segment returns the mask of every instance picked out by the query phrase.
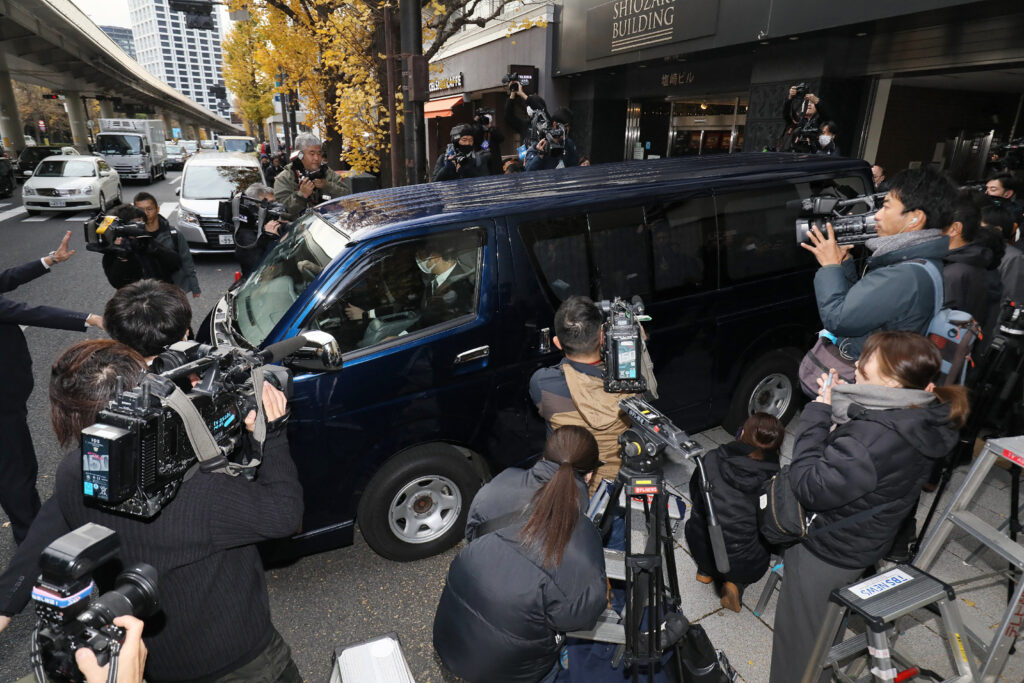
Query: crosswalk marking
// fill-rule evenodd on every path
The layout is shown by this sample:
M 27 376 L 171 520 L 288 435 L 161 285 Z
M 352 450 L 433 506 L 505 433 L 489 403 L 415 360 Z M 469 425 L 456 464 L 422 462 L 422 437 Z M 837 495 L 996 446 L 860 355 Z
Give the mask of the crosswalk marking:
M 37 216 L 31 216 L 21 221 L 22 222 L 41 222 L 49 220 L 49 217 L 44 215 Z
M 182 177 L 183 176 L 179 175 L 178 176 L 169 180 L 169 184 L 177 184 L 181 182 Z
M 9 202 L 0 202 L 0 208 L 4 208 L 9 206 L 12 204 Z
M 79 215 L 77 214 L 73 214 L 65 219 L 65 222 L 83 222 L 87 219 L 83 216 Z
M 169 218 L 171 214 L 175 211 L 178 206 L 178 202 L 167 202 L 160 206 L 159 213 L 165 218 Z
M 0 221 L 3 221 L 21 214 L 25 213 L 25 210 L 23 206 L 19 206 L 14 208 L 6 210 L 7 211 L 0 212 Z

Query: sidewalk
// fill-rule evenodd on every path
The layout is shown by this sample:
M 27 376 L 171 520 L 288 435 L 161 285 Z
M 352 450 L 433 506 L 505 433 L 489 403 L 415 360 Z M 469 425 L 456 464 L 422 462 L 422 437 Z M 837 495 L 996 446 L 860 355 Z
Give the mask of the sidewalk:
M 702 625 L 716 647 L 725 652 L 744 683 L 767 683 L 770 669 L 772 636 L 777 592 L 761 616 L 755 616 L 752 610 L 758 601 L 768 577 L 748 587 L 744 595 L 742 612 L 737 614 L 721 607 L 713 588 L 695 581 L 696 567 L 684 543 L 677 542 L 676 554 L 683 610 L 689 619 Z M 927 611 L 920 610 L 899 620 L 898 649 L 918 665 L 948 677 L 953 671 L 936 617 Z M 957 590 L 958 606 L 965 623 L 979 633 L 995 634 L 1008 602 L 1005 580 L 991 579 Z M 986 551 L 973 560 L 973 566 L 963 562 L 975 549 L 978 544 L 957 529 L 930 573 L 949 584 L 1006 567 L 993 553 Z M 997 526 L 1007 518 L 1010 504 L 1009 472 L 996 468 L 990 474 L 973 512 L 986 521 Z M 1010 657 L 999 680 L 1011 683 L 1024 682 L 1024 645 L 1019 645 L 1018 651 Z M 667 463 L 665 469 L 666 478 L 688 495 L 688 482 L 694 466 L 687 462 L 683 464 Z M 720 427 L 693 435 L 707 450 L 731 441 L 732 437 Z M 955 473 L 939 508 L 938 515 L 964 478 L 967 468 L 963 467 Z M 935 495 L 923 494 L 917 522 L 922 522 Z M 793 434 L 789 429 L 783 447 L 783 465 L 791 458 Z M 795 419 L 790 424 L 791 430 L 799 420 Z

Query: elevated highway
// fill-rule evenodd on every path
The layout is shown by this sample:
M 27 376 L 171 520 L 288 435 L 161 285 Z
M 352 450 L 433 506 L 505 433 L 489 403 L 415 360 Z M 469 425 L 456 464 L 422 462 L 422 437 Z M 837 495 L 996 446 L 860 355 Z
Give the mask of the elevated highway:
M 242 130 L 214 112 L 196 103 L 159 80 L 126 54 L 81 11 L 69 0 L 0 0 L 0 134 L 5 148 L 19 150 L 24 146 L 23 131 L 11 80 L 36 84 L 64 93 L 75 144 L 83 146 L 89 141 L 85 100 L 92 98 L 99 100 L 101 117 L 116 117 L 115 100 L 151 108 L 164 120 L 168 134 L 176 121 L 186 137 L 199 138 L 199 128 L 226 134 L 245 134 Z

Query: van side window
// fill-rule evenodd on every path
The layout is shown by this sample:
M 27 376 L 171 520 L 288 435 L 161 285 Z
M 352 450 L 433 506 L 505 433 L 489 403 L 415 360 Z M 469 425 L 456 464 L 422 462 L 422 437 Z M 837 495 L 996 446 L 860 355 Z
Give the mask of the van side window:
M 586 242 L 586 219 L 583 214 L 571 216 L 548 218 L 525 222 L 520 225 L 520 233 L 534 261 L 534 266 L 544 283 L 557 300 L 562 301 L 573 295 L 592 296 Z
M 649 241 L 643 207 L 638 206 L 601 211 L 593 211 L 588 214 L 594 274 L 598 288 L 597 297 L 602 300 L 617 297 L 628 299 L 636 295 L 647 298 L 651 290 L 651 270 Z
M 766 275 L 813 266 L 813 258 L 795 242 L 795 222 L 799 215 L 799 208 L 787 208 L 786 203 L 799 198 L 795 185 L 787 184 L 769 188 L 728 192 L 717 196 L 720 236 L 723 248 L 723 284 L 739 282 Z
M 305 328 L 325 331 L 333 335 L 344 352 L 369 347 L 382 342 L 433 328 L 476 312 L 485 230 L 455 232 L 400 242 L 376 249 L 355 267 L 360 274 L 313 316 Z
M 696 197 L 690 199 L 649 206 L 646 215 L 651 237 L 654 288 L 658 295 L 691 293 L 717 287 L 717 266 L 715 212 L 714 202 L 711 197 Z

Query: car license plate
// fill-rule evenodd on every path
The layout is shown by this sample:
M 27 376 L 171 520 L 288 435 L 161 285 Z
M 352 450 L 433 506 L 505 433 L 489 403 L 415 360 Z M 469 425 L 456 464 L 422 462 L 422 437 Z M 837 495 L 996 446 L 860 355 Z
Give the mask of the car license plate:
M 232 235 L 228 235 L 224 234 L 219 236 L 219 243 L 222 245 L 234 245 L 234 240 Z
M 49 207 L 66 207 L 66 200 L 49 200 Z

